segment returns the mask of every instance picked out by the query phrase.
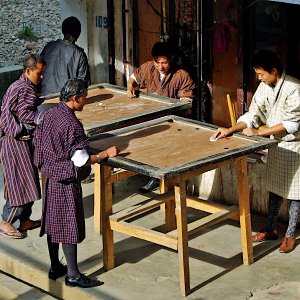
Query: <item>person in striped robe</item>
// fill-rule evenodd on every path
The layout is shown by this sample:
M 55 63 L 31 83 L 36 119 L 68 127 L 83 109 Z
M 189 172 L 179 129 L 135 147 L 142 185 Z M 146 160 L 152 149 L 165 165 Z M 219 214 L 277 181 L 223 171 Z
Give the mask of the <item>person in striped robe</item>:
M 40 235 L 47 234 L 48 247 L 51 264 L 48 277 L 54 280 L 66 274 L 65 281 L 66 285 L 87 288 L 101 285 L 103 282 L 90 278 L 79 272 L 77 262 L 77 244 L 82 242 L 85 237 L 85 225 L 80 174 L 83 168 L 87 168 L 94 163 L 99 163 L 103 159 L 117 155 L 118 149 L 113 146 L 95 155 L 88 153 L 88 141 L 82 125 L 75 115 L 75 111 L 81 111 L 85 104 L 87 93 L 87 83 L 81 79 L 70 79 L 65 84 L 61 92 L 59 105 L 45 112 L 43 120 L 34 133 L 34 163 L 46 178 L 43 200 L 42 225 Z M 58 256 L 60 242 L 67 261 L 67 267 L 60 263 Z
M 3 98 L 1 110 L 0 125 L 0 132 L 2 137 L 1 158 L 4 180 L 4 197 L 6 202 L 3 208 L 2 219 L 0 223 L 0 235 L 15 238 L 21 238 L 25 237 L 24 231 L 40 227 L 40 220 L 36 221 L 30 220 L 34 201 L 40 199 L 41 195 L 38 171 L 33 164 L 33 157 L 32 134 L 36 125 L 40 122 L 43 113 L 37 112 L 37 107 L 40 103 L 37 94 L 37 86 L 43 78 L 43 73 L 45 65 L 43 60 L 35 55 L 29 55 L 24 59 L 23 73 L 18 80 L 11 84 L 7 90 Z M 19 230 L 13 225 L 18 219 L 20 222 Z

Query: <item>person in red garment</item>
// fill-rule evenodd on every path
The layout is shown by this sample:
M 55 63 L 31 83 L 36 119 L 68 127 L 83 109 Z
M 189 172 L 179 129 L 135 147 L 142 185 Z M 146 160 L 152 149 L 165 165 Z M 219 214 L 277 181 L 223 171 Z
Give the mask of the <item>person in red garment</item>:
M 188 99 L 192 102 L 195 97 L 196 86 L 188 72 L 179 67 L 174 63 L 175 55 L 175 48 L 169 42 L 158 42 L 153 45 L 151 52 L 153 59 L 143 64 L 138 68 L 134 72 L 130 77 L 127 83 L 127 93 L 128 97 L 135 98 L 137 95 L 139 89 L 146 89 L 147 93 L 152 93 L 161 96 L 179 99 Z M 147 184 L 139 190 L 141 192 L 145 193 L 153 190 L 158 187 L 159 181 L 152 177 Z

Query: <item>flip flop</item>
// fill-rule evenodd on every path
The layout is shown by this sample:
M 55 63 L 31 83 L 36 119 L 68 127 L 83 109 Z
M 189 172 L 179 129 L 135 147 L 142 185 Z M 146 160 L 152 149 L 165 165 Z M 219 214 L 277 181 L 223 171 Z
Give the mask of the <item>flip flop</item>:
M 0 231 L 0 235 L 8 237 L 15 239 L 21 239 L 25 238 L 25 235 L 18 231 L 19 230 L 9 231 L 7 232 L 2 230 L 1 228 Z

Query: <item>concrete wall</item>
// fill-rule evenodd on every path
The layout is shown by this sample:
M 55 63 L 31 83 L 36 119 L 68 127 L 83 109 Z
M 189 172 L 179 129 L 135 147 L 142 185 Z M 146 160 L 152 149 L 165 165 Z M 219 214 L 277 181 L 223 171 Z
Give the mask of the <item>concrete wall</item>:
M 17 66 L 12 66 L 8 67 L 0 68 L 0 105 L 2 102 L 2 98 L 7 89 L 11 83 L 18 79 L 22 73 L 23 69 L 23 67 L 19 65 L 15 65 Z

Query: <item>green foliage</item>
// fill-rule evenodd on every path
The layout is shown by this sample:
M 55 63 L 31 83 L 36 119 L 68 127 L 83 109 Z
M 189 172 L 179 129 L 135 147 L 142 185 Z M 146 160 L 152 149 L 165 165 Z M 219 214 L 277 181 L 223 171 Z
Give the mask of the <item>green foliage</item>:
M 32 25 L 24 25 L 22 29 L 15 35 L 20 39 L 31 41 L 37 41 L 38 39 L 38 38 L 36 34 L 31 26 Z

